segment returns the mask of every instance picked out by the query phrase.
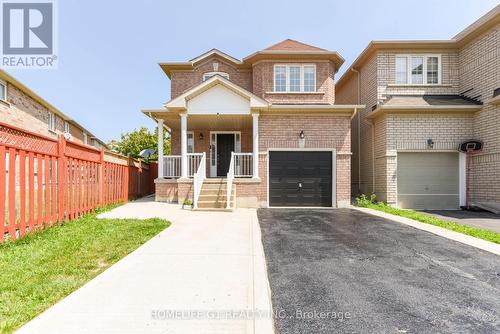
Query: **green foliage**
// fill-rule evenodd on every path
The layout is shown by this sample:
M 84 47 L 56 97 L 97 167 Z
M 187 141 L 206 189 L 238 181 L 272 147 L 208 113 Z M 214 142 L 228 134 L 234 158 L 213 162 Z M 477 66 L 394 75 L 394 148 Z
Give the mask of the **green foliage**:
M 148 159 L 144 159 L 139 156 L 139 154 L 143 149 L 153 148 L 156 152 L 158 147 L 157 138 L 157 129 L 153 132 L 152 132 L 144 126 L 132 132 L 121 134 L 121 139 L 113 142 L 109 144 L 111 149 L 115 150 L 122 154 L 138 159 L 149 161 L 156 160 L 157 156 L 156 154 Z M 170 139 L 167 135 L 167 131 L 164 131 L 164 155 L 170 154 Z
M 185 198 L 183 202 L 183 206 L 192 206 L 193 204 L 192 200 L 188 198 Z
M 455 222 L 441 219 L 422 212 L 418 212 L 413 210 L 401 209 L 390 206 L 385 203 L 376 201 L 375 195 L 368 196 L 364 195 L 361 195 L 356 198 L 357 206 L 373 209 L 395 215 L 415 220 L 420 222 L 437 226 L 451 230 L 460 233 L 478 238 L 500 244 L 500 233 L 459 224 Z
M 372 204 L 376 204 L 376 196 L 375 194 L 371 194 L 369 198 L 366 194 L 362 194 L 356 198 L 356 202 L 358 206 L 363 207 L 367 207 Z
M 54 226 L 14 242 L 6 242 L 0 246 L 0 333 L 10 333 L 90 280 L 167 227 L 170 223 L 157 218 L 144 220 L 132 219 L 97 219 L 94 212 L 62 225 Z

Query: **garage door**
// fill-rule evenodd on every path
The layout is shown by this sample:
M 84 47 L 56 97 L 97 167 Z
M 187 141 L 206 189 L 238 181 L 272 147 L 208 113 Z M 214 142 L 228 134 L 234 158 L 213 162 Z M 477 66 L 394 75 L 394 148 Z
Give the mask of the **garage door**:
M 403 208 L 420 209 L 455 209 L 459 208 L 459 160 L 458 153 L 450 153 L 436 152 L 434 153 L 398 153 L 397 162 L 398 205 Z
M 332 206 L 332 152 L 315 152 L 309 151 L 305 152 L 289 151 L 271 151 L 269 158 L 269 206 Z

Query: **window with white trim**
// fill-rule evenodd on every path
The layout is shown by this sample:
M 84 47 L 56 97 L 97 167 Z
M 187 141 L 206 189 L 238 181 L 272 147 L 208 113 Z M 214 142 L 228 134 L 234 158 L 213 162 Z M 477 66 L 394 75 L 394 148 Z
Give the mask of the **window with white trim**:
M 229 74 L 225 72 L 208 72 L 203 74 L 203 81 L 205 81 L 216 75 L 219 75 L 223 77 L 228 80 L 229 80 Z
M 194 153 L 194 132 L 190 131 L 188 131 L 187 134 L 187 153 Z
M 396 79 L 395 77 L 396 84 L 410 84 L 414 85 L 431 84 L 441 84 L 441 59 L 440 55 L 397 55 L 395 61 L 395 71 Z
M 88 142 L 88 137 L 87 133 L 84 132 L 83 135 L 83 144 L 86 144 L 87 146 Z
M 52 112 L 48 112 L 48 121 L 47 119 L 48 129 L 51 131 L 55 131 L 56 127 L 56 121 L 55 114 Z
M 70 126 L 68 121 L 64 121 L 64 132 L 66 133 L 70 133 Z
M 303 65 L 295 64 L 291 64 L 283 65 L 279 64 L 274 66 L 274 92 L 316 92 L 316 66 L 312 64 Z
M 0 80 L 0 100 L 6 101 L 7 99 L 7 86 L 5 81 Z

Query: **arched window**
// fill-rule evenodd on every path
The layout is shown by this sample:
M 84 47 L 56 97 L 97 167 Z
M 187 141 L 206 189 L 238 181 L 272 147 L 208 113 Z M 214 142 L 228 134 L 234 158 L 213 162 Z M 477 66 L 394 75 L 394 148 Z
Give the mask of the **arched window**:
M 214 76 L 215 75 L 219 75 L 229 80 L 229 74 L 225 72 L 207 72 L 203 74 L 203 81 L 205 81 Z

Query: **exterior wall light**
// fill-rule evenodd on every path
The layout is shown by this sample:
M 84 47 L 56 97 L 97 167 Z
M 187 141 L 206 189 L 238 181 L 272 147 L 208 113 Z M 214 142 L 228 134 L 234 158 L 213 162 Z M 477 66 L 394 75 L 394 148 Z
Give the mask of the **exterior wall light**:
M 298 142 L 299 148 L 304 148 L 305 146 L 305 135 L 303 130 L 302 129 L 299 135 L 299 139 Z
M 428 139 L 427 142 L 427 144 L 428 148 L 432 149 L 434 146 L 434 141 L 432 139 Z
M 201 142 L 204 138 L 204 136 L 202 132 L 201 131 L 199 135 L 199 139 Z

